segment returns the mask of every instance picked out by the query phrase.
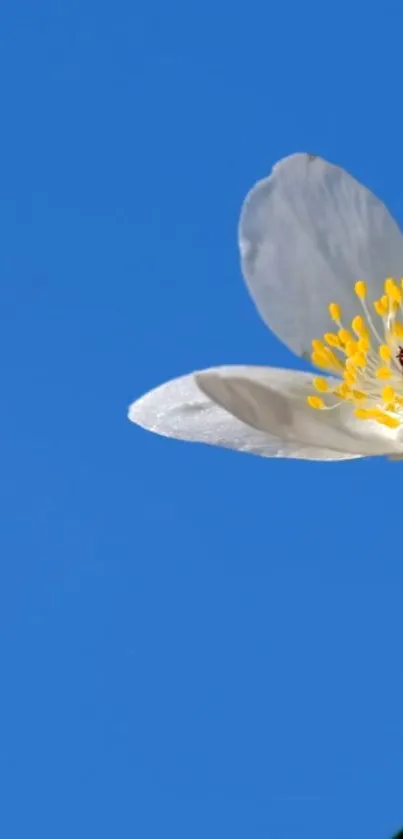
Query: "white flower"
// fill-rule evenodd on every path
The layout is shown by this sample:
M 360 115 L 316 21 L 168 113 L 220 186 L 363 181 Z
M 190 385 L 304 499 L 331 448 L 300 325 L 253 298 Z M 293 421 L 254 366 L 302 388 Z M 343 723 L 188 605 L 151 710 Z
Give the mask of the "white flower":
M 173 380 L 146 394 L 131 406 L 128 417 L 135 423 L 162 435 L 227 447 L 268 457 L 288 457 L 318 460 L 340 460 L 372 455 L 403 456 L 403 309 L 402 305 L 403 235 L 384 205 L 369 191 L 341 169 L 309 154 L 295 154 L 277 163 L 270 176 L 256 184 L 245 200 L 238 228 L 243 273 L 250 292 L 267 325 L 299 356 L 310 358 L 321 371 L 320 377 L 305 372 L 246 366 L 220 367 L 198 372 Z

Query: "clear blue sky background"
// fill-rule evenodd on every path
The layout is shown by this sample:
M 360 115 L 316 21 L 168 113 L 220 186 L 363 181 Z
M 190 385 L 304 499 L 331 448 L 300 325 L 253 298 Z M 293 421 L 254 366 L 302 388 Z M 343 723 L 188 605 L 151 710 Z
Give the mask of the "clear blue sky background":
M 345 166 L 380 195 L 403 222 L 401 2 L 303 2 L 151 0 L 142 3 L 125 0 L 3 0 L 0 11 L 1 402 L 0 663 L 0 833 L 7 839 L 133 839 L 296 839 L 387 839 L 403 822 L 402 599 L 401 494 L 403 466 L 380 461 L 327 465 L 267 460 L 160 439 L 128 424 L 128 402 L 166 379 L 205 366 L 232 362 L 293 366 L 296 362 L 260 322 L 241 280 L 235 239 L 239 208 L 246 192 L 281 157 L 297 149 L 317 153 Z

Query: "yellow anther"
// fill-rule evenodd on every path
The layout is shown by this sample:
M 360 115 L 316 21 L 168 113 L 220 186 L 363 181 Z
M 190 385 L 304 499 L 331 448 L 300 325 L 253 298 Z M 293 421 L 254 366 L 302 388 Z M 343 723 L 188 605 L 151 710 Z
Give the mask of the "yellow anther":
M 339 323 L 341 319 L 341 310 L 340 306 L 336 303 L 330 303 L 329 307 L 328 308 L 330 315 L 333 321 L 337 323 Z
M 391 378 L 391 372 L 389 368 L 385 367 L 380 367 L 376 372 L 376 377 L 379 379 L 383 380 L 387 380 Z
M 329 391 L 329 384 L 327 380 L 325 378 L 321 377 L 315 377 L 313 380 L 313 384 L 314 388 L 320 392 L 325 393 Z
M 346 345 L 345 347 L 345 351 L 347 355 L 347 356 L 351 357 L 354 356 L 358 349 L 358 343 L 355 341 L 349 341 Z
M 313 408 L 318 410 L 322 410 L 325 406 L 323 401 L 320 397 L 314 396 L 309 396 L 308 395 L 307 400 L 308 405 Z
M 320 341 L 315 339 L 313 340 L 312 341 L 312 347 L 314 352 L 319 352 L 319 353 L 323 352 L 324 348 L 324 344 Z
M 359 419 L 367 420 L 372 419 L 377 419 L 380 413 L 379 409 L 366 409 L 358 408 L 354 410 L 355 416 Z
M 367 353 L 370 349 L 370 341 L 368 337 L 364 337 L 360 338 L 357 345 L 360 352 Z
M 363 400 L 367 399 L 367 394 L 361 391 L 357 390 L 354 389 L 352 392 L 354 399 L 359 400 Z
M 390 428 L 394 429 L 400 426 L 401 422 L 398 418 L 390 416 L 391 415 L 384 413 L 386 414 L 379 415 L 376 419 L 377 422 Z
M 361 336 L 366 336 L 368 331 L 364 320 L 359 314 L 353 320 L 351 325 L 353 330 L 357 335 Z
M 360 352 L 357 352 L 353 357 L 352 359 L 355 366 L 361 368 L 365 368 L 367 362 L 364 354 Z
M 311 359 L 314 365 L 320 368 L 322 368 L 326 369 L 328 366 L 328 362 L 324 355 L 321 353 L 317 352 L 313 352 L 311 355 Z
M 327 361 L 329 366 L 333 367 L 339 371 L 343 371 L 344 367 L 340 360 L 332 350 L 325 346 L 323 353 L 323 355 Z
M 394 402 L 395 401 L 395 397 L 396 395 L 394 389 L 389 385 L 388 385 L 383 388 L 382 393 L 382 398 L 385 403 L 389 404 Z
M 395 321 L 392 326 L 391 330 L 394 337 L 401 338 L 403 338 L 403 324 L 397 321 Z
M 392 428 L 396 428 L 400 426 L 400 420 L 378 409 L 370 409 L 368 410 L 359 408 L 354 411 L 355 415 L 358 419 L 369 420 L 374 420 L 379 423 Z
M 390 349 L 388 345 L 384 344 L 381 344 L 379 348 L 379 355 L 382 360 L 388 363 L 391 359 L 392 354 Z
M 383 298 L 381 298 L 381 299 L 374 302 L 374 308 L 377 314 L 381 317 L 383 317 L 387 315 L 388 311 L 388 304 L 385 305 Z
M 352 335 L 347 329 L 343 328 L 341 328 L 338 333 L 338 336 L 342 344 L 346 345 L 346 344 L 351 341 L 355 341 Z
M 339 337 L 334 333 L 325 333 L 324 337 L 326 342 L 332 347 L 339 348 L 341 346 Z
M 393 302 L 400 303 L 402 299 L 402 295 L 401 291 L 395 282 L 392 278 L 387 278 L 385 281 L 385 292 L 389 299 Z
M 351 394 L 351 391 L 349 386 L 344 382 L 343 382 L 335 389 L 334 393 L 344 399 L 348 398 Z
M 359 281 L 355 283 L 355 292 L 358 298 L 363 299 L 366 297 L 367 288 L 366 287 L 366 283 L 363 281 Z
M 348 370 L 346 372 L 345 370 L 343 377 L 345 382 L 347 386 L 351 387 L 355 384 L 356 380 L 356 376 L 353 370 Z

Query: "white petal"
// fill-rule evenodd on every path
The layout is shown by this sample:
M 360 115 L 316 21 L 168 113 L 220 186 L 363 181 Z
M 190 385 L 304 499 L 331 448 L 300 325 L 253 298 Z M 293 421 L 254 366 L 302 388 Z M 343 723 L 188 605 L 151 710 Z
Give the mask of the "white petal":
M 306 404 L 306 395 L 312 392 L 312 378 L 310 374 L 294 371 L 252 367 L 234 368 L 227 367 L 203 372 L 196 376 L 198 385 L 206 395 L 241 421 L 262 432 L 270 434 L 285 441 L 362 456 L 403 453 L 403 441 L 401 432 L 387 428 L 373 421 L 357 420 L 350 403 L 344 403 L 333 410 L 315 411 Z
M 282 160 L 274 168 L 270 176 L 256 184 L 247 197 L 242 209 L 239 227 L 239 240 L 243 272 L 250 292 L 263 318 L 272 330 L 300 356 L 311 352 L 311 339 L 319 337 L 332 326 L 327 308 L 330 301 L 341 304 L 347 321 L 361 310 L 353 291 L 356 280 L 366 280 L 371 301 L 381 296 L 383 280 L 389 276 L 400 277 L 403 273 L 403 237 L 396 223 L 382 203 L 369 191 L 343 170 L 313 155 L 296 154 Z
M 129 410 L 129 417 L 131 421 L 147 429 L 164 436 L 225 447 L 266 457 L 276 457 L 318 460 L 341 460 L 353 458 L 358 455 L 317 445 L 315 441 L 308 444 L 290 436 L 284 435 L 281 422 L 276 424 L 276 433 L 258 430 L 245 423 L 218 405 L 206 394 L 201 391 L 195 382 L 197 376 L 204 385 L 210 375 L 222 376 L 229 375 L 243 378 L 247 376 L 266 381 L 268 376 L 272 382 L 284 383 L 284 373 L 289 392 L 299 392 L 298 382 L 301 375 L 304 379 L 304 383 L 307 388 L 307 377 L 303 374 L 257 368 L 239 367 L 222 367 L 185 376 L 166 383 L 148 393 L 133 404 Z

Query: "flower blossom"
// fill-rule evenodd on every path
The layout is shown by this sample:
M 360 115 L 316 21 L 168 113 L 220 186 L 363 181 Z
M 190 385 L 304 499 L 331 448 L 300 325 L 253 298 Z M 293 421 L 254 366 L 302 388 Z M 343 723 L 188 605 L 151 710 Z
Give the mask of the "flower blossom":
M 271 330 L 299 357 L 310 361 L 318 373 L 257 366 L 223 366 L 191 373 L 161 385 L 133 403 L 128 416 L 135 423 L 161 435 L 225 447 L 264 456 L 336 461 L 375 455 L 403 458 L 403 233 L 382 202 L 344 170 L 312 155 L 298 153 L 279 162 L 268 177 L 256 183 L 245 199 L 239 223 L 239 243 L 243 275 L 256 307 Z

